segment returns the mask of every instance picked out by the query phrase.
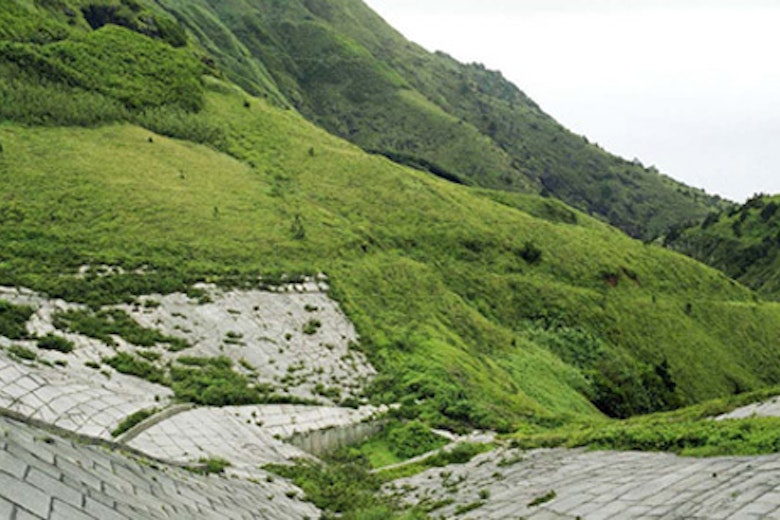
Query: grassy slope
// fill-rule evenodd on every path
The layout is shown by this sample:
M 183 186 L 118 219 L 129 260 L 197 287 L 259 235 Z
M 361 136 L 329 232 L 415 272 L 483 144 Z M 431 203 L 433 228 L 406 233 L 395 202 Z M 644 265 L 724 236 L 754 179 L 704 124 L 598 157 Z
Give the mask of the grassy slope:
M 91 33 L 80 18 L 73 24 L 53 22 L 70 40 L 47 44 L 26 38 L 0 48 L 0 114 L 9 120 L 0 127 L 0 283 L 25 285 L 63 297 L 92 302 L 123 299 L 142 292 L 178 290 L 201 278 L 235 285 L 265 272 L 328 271 L 337 296 L 362 333 L 364 346 L 382 372 L 372 391 L 378 399 L 403 401 L 406 410 L 440 423 L 510 427 L 526 415 L 540 420 L 598 413 L 590 401 L 621 416 L 775 383 L 780 375 L 773 346 L 780 330 L 778 306 L 756 303 L 753 293 L 689 259 L 637 241 L 554 200 L 527 195 L 461 187 L 371 155 L 315 127 L 274 99 L 256 99 L 212 76 L 201 82 L 196 49 L 180 49 L 114 25 Z M 147 274 L 85 279 L 62 276 L 84 263 L 146 267 Z M 184 140 L 152 135 L 152 129 Z
M 740 419 L 712 420 L 716 416 L 727 413 L 741 406 L 763 401 L 778 394 L 779 389 L 775 387 L 727 398 L 717 399 L 673 411 L 635 417 L 625 420 L 600 419 L 569 424 L 562 427 L 548 430 L 530 427 L 510 436 L 513 444 L 524 449 L 561 446 L 572 447 L 587 446 L 594 449 L 657 451 L 670 451 L 687 456 L 757 455 L 777 452 L 780 447 L 780 418 L 752 416 Z
M 269 74 L 285 97 L 314 122 L 366 149 L 377 150 L 414 161 L 420 159 L 461 178 L 492 188 L 535 192 L 542 188 L 573 205 L 602 217 L 635 236 L 655 236 L 674 223 L 704 216 L 716 200 L 641 166 L 614 157 L 564 129 L 501 75 L 477 65 L 462 65 L 444 54 L 431 54 L 407 41 L 358 0 L 294 0 L 282 3 L 265 0 L 196 1 L 164 0 L 163 4 L 178 17 L 215 56 L 230 78 L 252 92 L 275 96 L 277 92 L 266 87 Z
M 26 128 L 9 123 L 0 128 L 2 212 L 15 215 L 1 224 L 0 283 L 19 283 L 56 292 L 70 290 L 56 273 L 84 262 L 147 266 L 191 280 L 279 270 L 326 271 L 331 275 L 337 295 L 363 335 L 365 347 L 385 374 L 375 390 L 394 400 L 409 395 L 427 399 L 426 415 L 493 426 L 526 415 L 542 417 L 596 413 L 585 397 L 591 390 L 582 370 L 566 364 L 546 347 L 538 329 L 557 338 L 558 331 L 578 326 L 599 338 L 602 347 L 628 361 L 610 369 L 632 372 L 638 359 L 653 365 L 667 358 L 681 397 L 691 401 L 774 382 L 780 375 L 771 344 L 780 332 L 780 310 L 774 304 L 753 304 L 751 292 L 687 258 L 639 242 L 546 198 L 470 190 L 371 156 L 305 122 L 298 115 L 255 100 L 245 109 L 243 96 L 215 83 L 207 94 L 203 117 L 226 128 L 227 147 L 238 160 L 203 146 L 164 138 L 125 124 L 94 129 Z M 538 215 L 569 211 L 579 223 L 552 222 L 521 211 L 525 205 Z M 542 261 L 530 265 L 520 254 L 529 241 L 542 252 Z M 293 229 L 297 217 L 303 224 L 306 238 L 297 241 Z M 577 349 L 576 338 L 564 348 Z
M 669 247 L 682 252 L 723 271 L 729 275 L 765 295 L 777 299 L 780 293 L 780 196 L 756 196 L 741 207 L 711 215 L 703 224 L 676 230 L 667 237 Z

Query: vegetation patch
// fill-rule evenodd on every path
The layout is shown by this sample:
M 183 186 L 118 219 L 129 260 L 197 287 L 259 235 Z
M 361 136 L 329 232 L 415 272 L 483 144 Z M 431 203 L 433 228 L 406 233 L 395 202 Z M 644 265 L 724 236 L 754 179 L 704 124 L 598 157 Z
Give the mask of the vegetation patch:
M 176 351 L 184 349 L 190 346 L 184 339 L 166 335 L 157 330 L 143 327 L 125 312 L 119 309 L 96 310 L 70 310 L 58 313 L 54 317 L 54 326 L 60 329 L 82 334 L 99 340 L 110 346 L 117 346 L 114 335 L 121 337 L 129 343 L 144 347 L 150 347 L 160 343 L 168 344 L 170 350 Z
M 304 491 L 307 499 L 325 512 L 323 517 L 328 519 L 343 518 L 352 520 L 367 519 L 388 520 L 392 519 L 419 520 L 426 518 L 422 511 L 414 510 L 404 511 L 395 500 L 380 493 L 382 481 L 370 472 L 368 461 L 353 450 L 339 450 L 328 457 L 327 464 L 310 461 L 298 461 L 295 466 L 277 465 L 268 465 L 263 468 L 289 479 Z
M 118 2 L 110 0 L 95 0 L 83 6 L 81 10 L 85 20 L 93 29 L 98 29 L 108 24 L 112 24 L 128 28 L 133 31 L 150 37 L 159 39 L 174 47 L 183 47 L 186 43 L 186 34 L 183 28 L 173 19 L 163 16 L 158 16 L 146 9 L 139 3 L 134 0 L 122 0 Z
M 492 450 L 494 446 L 490 444 L 472 443 L 463 442 L 448 450 L 442 450 L 420 461 L 407 464 L 391 469 L 378 471 L 377 475 L 383 482 L 387 482 L 401 478 L 406 478 L 420 473 L 426 470 L 436 467 L 443 467 L 452 464 L 463 464 L 470 461 L 474 457 L 482 453 Z
M 193 473 L 202 475 L 219 474 L 224 473 L 225 469 L 231 466 L 230 462 L 221 458 L 213 457 L 211 458 L 201 458 L 198 462 L 199 464 L 195 466 L 187 466 L 184 468 Z
M 167 384 L 164 370 L 147 361 L 125 352 L 121 352 L 112 357 L 102 359 L 103 363 L 107 364 L 119 372 L 127 375 L 131 375 L 154 383 L 163 384 Z
M 118 437 L 143 421 L 157 413 L 160 409 L 154 408 L 150 409 L 145 409 L 137 411 L 133 413 L 121 421 L 115 429 L 111 431 L 112 437 Z
M 246 377 L 234 371 L 232 361 L 227 357 L 207 358 L 182 357 L 177 360 L 179 364 L 184 364 L 186 367 L 172 366 L 170 370 L 171 387 L 178 399 L 203 405 L 218 406 L 256 404 L 266 401 L 271 388 L 260 388 L 251 385 Z
M 571 426 L 545 434 L 514 439 L 513 445 L 525 449 L 560 446 L 569 447 L 587 446 L 596 449 L 652 451 L 672 452 L 688 456 L 754 455 L 780 452 L 780 418 L 768 417 L 754 417 L 752 418 L 727 420 L 667 421 L 649 419 L 575 426 Z
M 44 350 L 52 350 L 64 353 L 71 353 L 75 347 L 74 343 L 61 336 L 50 334 L 45 335 L 47 336 L 42 337 L 37 340 L 37 347 Z
M 710 401 L 697 405 L 669 412 L 640 416 L 624 420 L 606 420 L 590 422 L 571 423 L 545 431 L 510 436 L 513 447 L 525 449 L 548 447 L 578 447 L 585 446 L 595 449 L 653 451 L 671 452 L 687 456 L 709 456 L 754 455 L 780 452 L 780 417 L 754 417 L 716 421 L 711 417 L 726 413 L 738 407 L 777 395 L 780 389 L 774 388 L 759 392 Z
M 354 447 L 367 459 L 373 468 L 379 468 L 406 460 L 443 447 L 448 443 L 446 439 L 432 432 L 430 428 L 417 420 L 405 421 L 394 419 L 385 424 L 380 432 L 364 442 Z
M 10 356 L 19 360 L 30 361 L 35 361 L 38 357 L 36 353 L 28 348 L 21 345 L 12 344 L 7 349 Z
M 134 376 L 170 387 L 178 400 L 209 406 L 222 406 L 273 403 L 318 404 L 311 400 L 275 394 L 271 386 L 254 384 L 245 376 L 233 370 L 233 361 L 226 357 L 215 357 L 211 358 L 183 356 L 165 368 L 160 367 L 136 355 L 120 352 L 116 356 L 102 359 L 103 362 L 121 373 Z
M 418 421 L 410 421 L 406 423 L 395 423 L 391 425 L 385 430 L 384 435 L 393 453 L 402 459 L 407 459 L 415 457 L 442 447 L 448 443 L 446 439 L 432 432 L 430 428 Z
M 34 312 L 33 307 L 14 305 L 6 301 L 0 300 L 0 335 L 13 340 L 17 340 L 26 339 L 28 335 L 26 327 L 27 322 Z

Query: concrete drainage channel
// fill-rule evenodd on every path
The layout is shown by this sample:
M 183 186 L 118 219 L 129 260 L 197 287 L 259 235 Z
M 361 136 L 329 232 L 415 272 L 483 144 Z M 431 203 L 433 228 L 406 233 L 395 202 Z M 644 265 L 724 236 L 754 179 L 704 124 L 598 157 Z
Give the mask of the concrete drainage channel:
M 154 414 L 132 427 L 122 434 L 116 437 L 116 443 L 126 445 L 145 431 L 154 426 L 176 415 L 194 409 L 195 405 L 188 403 L 183 403 L 170 406 L 159 412 Z

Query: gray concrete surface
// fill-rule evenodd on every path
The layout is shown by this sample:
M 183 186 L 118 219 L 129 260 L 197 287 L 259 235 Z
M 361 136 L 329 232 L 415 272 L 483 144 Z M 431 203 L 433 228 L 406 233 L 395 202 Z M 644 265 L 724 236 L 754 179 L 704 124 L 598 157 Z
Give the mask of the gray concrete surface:
M 780 455 L 753 457 L 684 458 L 669 454 L 628 452 L 593 452 L 563 449 L 523 451 L 504 448 L 475 457 L 470 463 L 433 469 L 410 478 L 398 480 L 386 488 L 388 493 L 397 494 L 410 504 L 423 503 L 441 505 L 430 514 L 434 518 L 484 519 L 585 519 L 589 520 L 620 519 L 733 519 L 780 518 Z
M 757 403 L 752 404 L 736 409 L 731 412 L 721 415 L 716 418 L 717 420 L 736 419 L 751 417 L 755 416 L 762 417 L 780 417 L 780 397 L 773 397 L 773 398 Z
M 225 519 L 318 519 L 321 513 L 311 504 L 301 500 L 302 492 L 281 478 L 259 478 L 253 481 L 213 475 L 202 476 L 156 462 L 128 456 L 96 446 L 85 446 L 56 435 L 0 416 L 0 520 L 40 519 L 53 520 Z
M 76 366 L 59 367 L 20 361 L 11 359 L 6 352 L 0 350 L 0 407 L 76 432 L 97 437 L 110 438 L 110 432 L 127 416 L 141 409 L 165 406 L 172 395 L 171 389 L 132 377 L 114 373 L 109 377 L 94 370 Z M 52 356 L 49 352 L 40 356 Z
M 179 293 L 164 296 L 154 295 L 143 297 L 142 301 L 152 300 L 156 306 L 121 306 L 140 324 L 189 341 L 195 347 L 174 355 L 161 349 L 162 363 L 180 355 L 209 357 L 226 356 L 236 361 L 236 368 L 261 383 L 270 384 L 280 393 L 309 399 L 314 398 L 326 404 L 334 404 L 334 400 L 315 391 L 318 384 L 323 389 L 338 389 L 339 399 L 357 395 L 375 371 L 360 352 L 349 347 L 359 339 L 353 325 L 323 290 L 323 283 L 311 281 L 304 284 L 292 284 L 279 287 L 275 292 L 259 290 L 224 291 L 212 285 L 203 284 L 198 287 L 207 292 L 211 301 L 203 303 Z M 308 322 L 320 324 L 307 331 Z
M 259 405 L 253 406 L 214 408 L 198 408 L 180 413 L 153 426 L 132 439 L 128 445 L 152 456 L 181 463 L 191 463 L 201 458 L 219 457 L 233 462 L 230 472 L 243 476 L 255 476 L 259 467 L 269 463 L 287 463 L 294 458 L 311 458 L 309 454 L 285 441 L 294 434 L 347 426 L 362 422 L 383 410 L 365 406 L 359 410 L 295 405 Z

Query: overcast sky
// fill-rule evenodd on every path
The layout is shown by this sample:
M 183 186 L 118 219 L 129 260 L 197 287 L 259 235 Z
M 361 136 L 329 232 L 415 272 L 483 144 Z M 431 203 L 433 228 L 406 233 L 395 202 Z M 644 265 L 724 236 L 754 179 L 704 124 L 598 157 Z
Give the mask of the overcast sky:
M 364 0 L 406 37 L 431 50 L 443 50 L 463 62 L 479 62 L 500 71 L 540 105 L 545 111 L 572 130 L 629 159 L 637 158 L 684 182 L 740 202 L 756 192 L 780 193 L 780 58 L 780 0 Z

